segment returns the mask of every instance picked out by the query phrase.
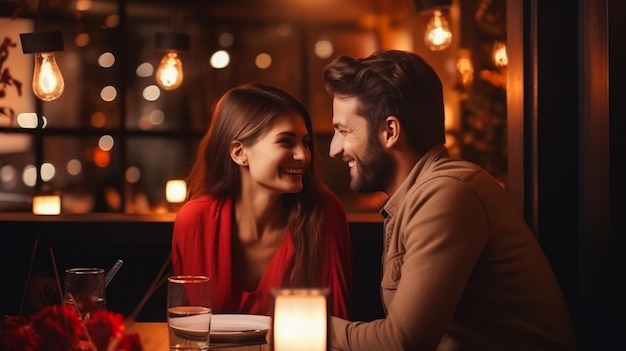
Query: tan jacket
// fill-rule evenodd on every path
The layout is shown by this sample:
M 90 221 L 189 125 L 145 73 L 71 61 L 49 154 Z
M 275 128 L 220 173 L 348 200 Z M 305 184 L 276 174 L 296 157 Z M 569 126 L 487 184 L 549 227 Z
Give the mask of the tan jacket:
M 330 350 L 388 351 L 404 350 L 576 350 L 574 330 L 567 307 L 550 265 L 534 236 L 497 181 L 474 164 L 449 157 L 445 148 L 437 147 L 420 159 L 402 185 L 390 198 L 381 211 L 384 218 L 385 242 L 383 258 L 382 296 L 387 315 L 385 319 L 368 322 L 350 322 L 332 317 L 330 325 Z

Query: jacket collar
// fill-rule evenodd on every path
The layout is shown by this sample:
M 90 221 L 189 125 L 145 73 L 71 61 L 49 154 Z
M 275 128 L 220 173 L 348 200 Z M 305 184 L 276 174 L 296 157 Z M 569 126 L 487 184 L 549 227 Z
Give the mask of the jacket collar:
M 417 181 L 420 178 L 427 175 L 430 171 L 431 165 L 438 160 L 445 157 L 449 157 L 448 151 L 444 145 L 437 145 L 425 153 L 415 164 L 409 174 L 399 187 L 389 198 L 385 203 L 379 212 L 383 218 L 392 217 L 397 213 L 399 207 L 403 202 L 409 190 Z

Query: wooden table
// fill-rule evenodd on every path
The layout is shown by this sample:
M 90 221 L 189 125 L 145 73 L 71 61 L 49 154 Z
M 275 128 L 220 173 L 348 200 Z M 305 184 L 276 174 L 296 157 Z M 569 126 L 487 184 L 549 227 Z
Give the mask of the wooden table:
M 149 351 L 169 351 L 169 338 L 168 334 L 167 323 L 163 322 L 134 322 L 134 323 L 126 325 L 125 329 L 126 333 L 139 333 L 144 350 Z M 270 351 L 268 343 L 250 345 L 234 344 L 228 344 L 216 343 L 214 344 L 210 344 L 210 349 L 222 349 L 230 351 Z

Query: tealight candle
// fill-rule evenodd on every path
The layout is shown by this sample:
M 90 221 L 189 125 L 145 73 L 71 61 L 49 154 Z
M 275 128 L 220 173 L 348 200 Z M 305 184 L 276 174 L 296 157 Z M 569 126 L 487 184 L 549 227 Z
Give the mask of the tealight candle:
M 32 212 L 37 215 L 59 215 L 61 212 L 61 196 L 57 194 L 49 194 L 45 195 L 37 195 L 33 196 L 32 203 Z
M 186 191 L 187 193 L 186 184 L 185 180 L 181 180 L 175 179 L 177 180 L 171 180 L 167 181 L 166 186 L 166 198 L 169 203 L 180 203 L 184 201 L 186 197 Z
M 273 291 L 274 301 L 274 310 L 272 334 L 272 351 L 327 351 L 327 335 L 328 313 L 327 299 L 328 289 L 278 289 Z

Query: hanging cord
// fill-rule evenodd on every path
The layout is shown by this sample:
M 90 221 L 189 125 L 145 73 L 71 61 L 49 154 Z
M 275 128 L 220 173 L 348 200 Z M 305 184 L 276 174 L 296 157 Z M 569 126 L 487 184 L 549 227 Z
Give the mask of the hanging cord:
M 18 0 L 16 3 L 15 9 L 11 19 L 15 20 L 19 16 L 22 11 L 27 12 L 30 8 L 27 0 Z M 47 0 L 39 0 L 37 5 L 37 9 L 35 19 L 35 30 L 38 31 L 42 30 L 41 19 L 43 11 L 43 3 Z
M 38 2 L 36 20 L 36 31 L 41 31 L 42 29 L 42 22 L 41 18 L 42 18 L 44 4 L 45 0 L 39 0 Z
M 176 32 L 177 28 L 176 29 L 177 25 L 178 9 L 178 8 L 175 0 L 171 0 L 171 5 L 173 9 L 173 14 L 171 28 L 172 32 Z

